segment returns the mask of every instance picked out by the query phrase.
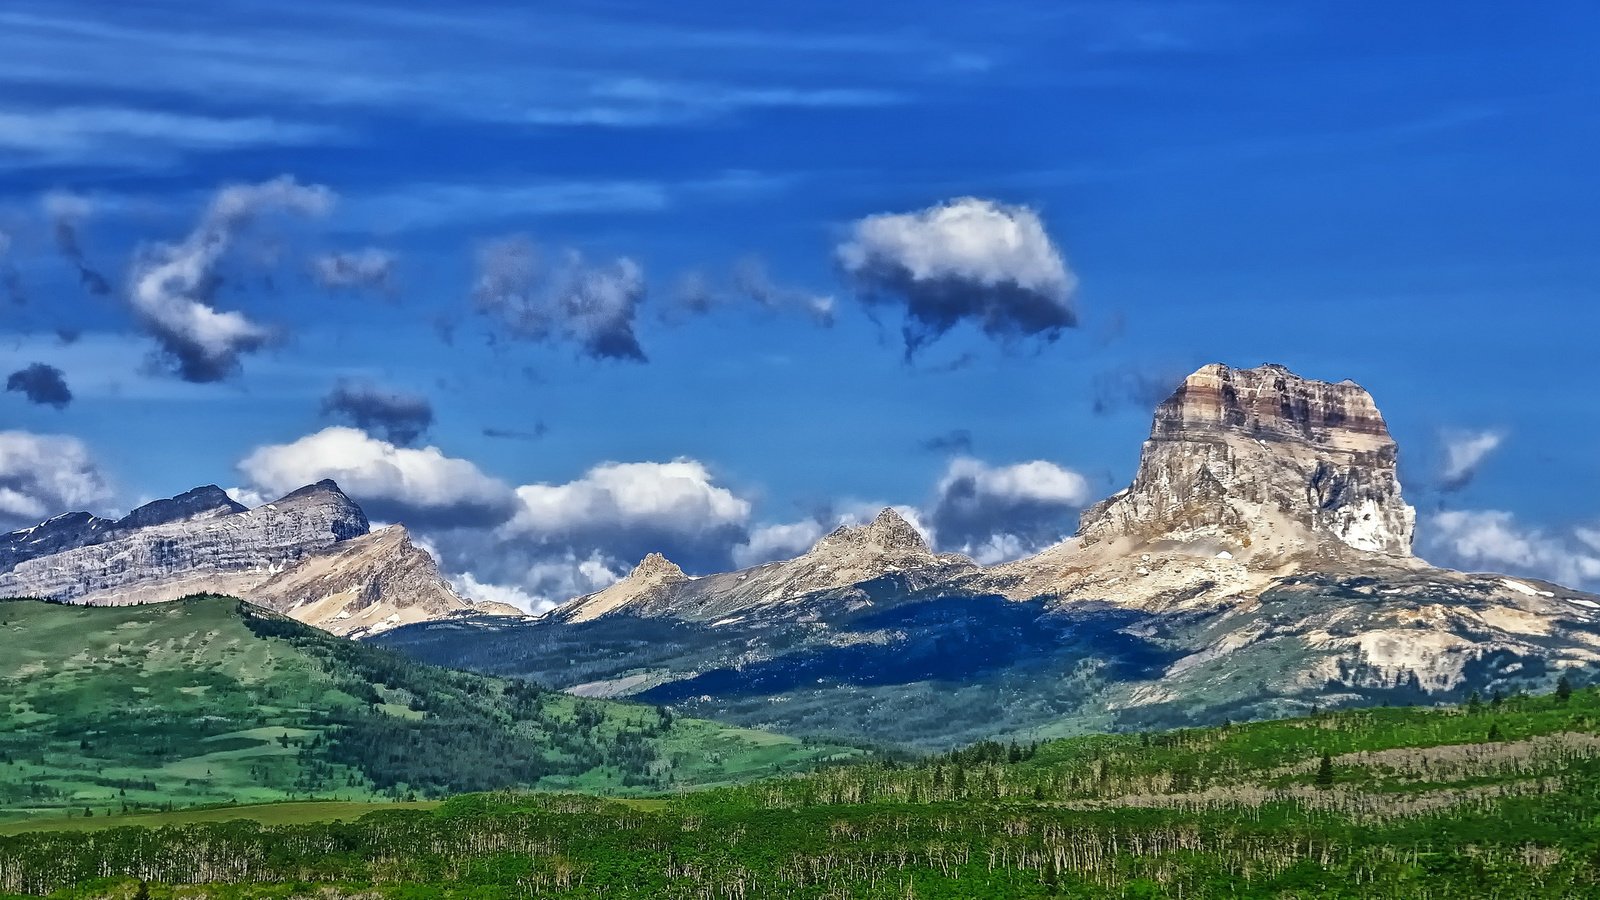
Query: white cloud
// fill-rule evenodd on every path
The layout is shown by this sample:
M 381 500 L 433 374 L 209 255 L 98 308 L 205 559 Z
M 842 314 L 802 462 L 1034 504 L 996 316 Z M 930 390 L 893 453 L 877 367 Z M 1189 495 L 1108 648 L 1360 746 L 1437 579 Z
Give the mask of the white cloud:
M 1502 444 L 1505 438 L 1504 432 L 1493 430 L 1473 431 L 1451 430 L 1441 436 L 1445 456 L 1439 477 L 1441 488 L 1447 491 L 1454 491 L 1466 486 L 1472 479 L 1488 456 Z
M 1575 536 L 1584 544 L 1598 554 L 1600 554 L 1600 528 L 1579 527 L 1575 529 Z
M 324 478 L 332 478 L 376 520 L 399 521 L 418 526 L 492 525 L 506 520 L 517 504 L 509 486 L 483 473 L 470 461 L 446 456 L 438 447 L 403 448 L 350 427 L 330 427 L 287 444 L 258 447 L 237 466 L 254 489 L 275 497 Z
M 963 321 L 971 321 L 991 337 L 1006 339 L 1036 335 L 1051 339 L 1078 322 L 1072 299 L 1077 282 L 1037 214 L 1031 209 L 967 196 L 912 213 L 871 215 L 854 223 L 849 238 L 835 250 L 839 263 L 868 303 L 903 303 L 909 320 L 906 333 L 908 355 Z
M 556 605 L 544 598 L 537 597 L 516 585 L 490 584 L 478 581 L 471 573 L 465 573 L 447 578 L 453 588 L 460 596 L 475 602 L 492 602 L 508 604 L 531 614 L 540 614 Z
M 732 557 L 734 564 L 741 568 L 749 567 L 772 561 L 792 558 L 807 552 L 826 532 L 825 526 L 814 518 L 790 523 L 765 524 L 751 530 L 748 540 L 733 548 Z
M 86 445 L 76 438 L 63 435 L 44 435 L 21 431 L 0 431 L 0 526 L 29 525 L 64 512 L 82 510 L 88 506 L 109 500 L 112 492 Z
M 81 160 L 98 161 L 151 162 L 167 158 L 173 150 L 212 151 L 263 145 L 296 145 L 318 143 L 339 136 L 337 129 L 264 117 L 215 117 L 135 108 L 98 106 L 39 109 L 0 109 L 0 152 L 21 153 L 40 162 L 57 164 Z
M 607 463 L 594 467 L 577 480 L 559 485 L 539 484 L 521 486 L 516 491 L 521 507 L 507 529 L 528 534 L 551 535 L 645 528 L 681 535 L 712 534 L 731 526 L 742 527 L 750 516 L 751 503 L 716 483 L 707 466 L 695 460 L 682 458 L 669 462 Z
M 936 486 L 936 496 L 927 517 L 940 547 L 964 553 L 986 564 L 1017 558 L 1065 538 L 1075 528 L 1077 511 L 1094 499 L 1093 488 L 1083 475 L 1046 461 L 1038 460 L 996 467 L 967 456 L 952 459 Z
M 287 175 L 264 183 L 231 185 L 218 191 L 195 229 L 182 242 L 144 247 L 133 264 L 129 294 L 131 304 L 179 376 L 191 382 L 219 381 L 236 371 L 242 356 L 263 348 L 273 336 L 272 330 L 237 311 L 219 310 L 213 302 L 218 266 L 244 227 L 263 213 L 280 212 L 310 216 L 324 215 L 333 203 L 333 195 L 326 187 L 302 185 Z
M 1600 536 L 1589 529 L 1578 528 L 1571 537 L 1519 524 L 1512 512 L 1495 510 L 1454 510 L 1437 513 L 1426 521 L 1425 542 L 1432 552 L 1440 554 L 1446 562 L 1465 568 L 1503 568 L 1511 573 L 1543 578 L 1566 585 L 1579 585 L 1600 580 L 1600 547 L 1594 539 Z

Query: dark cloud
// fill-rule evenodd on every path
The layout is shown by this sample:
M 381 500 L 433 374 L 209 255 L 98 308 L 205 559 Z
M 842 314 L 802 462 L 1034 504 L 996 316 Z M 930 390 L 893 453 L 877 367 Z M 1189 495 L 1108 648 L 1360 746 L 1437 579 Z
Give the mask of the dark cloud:
M 10 259 L 12 239 L 9 233 L 0 230 L 0 291 L 4 292 L 6 299 L 14 305 L 26 305 L 28 298 L 20 273 Z
M 347 422 L 369 433 L 374 433 L 397 446 L 406 446 L 415 442 L 433 424 L 434 412 L 426 396 L 383 387 L 369 381 L 342 378 L 322 401 L 322 414 Z
M 708 315 L 723 309 L 752 308 L 772 313 L 802 312 L 820 326 L 831 327 L 835 320 L 835 301 L 833 297 L 777 283 L 770 275 L 764 261 L 758 256 L 747 256 L 736 262 L 725 279 L 714 279 L 702 271 L 691 271 L 680 278 L 673 295 L 673 302 L 661 313 L 668 321 L 689 316 Z
M 1188 375 L 1175 369 L 1145 368 L 1130 366 L 1101 373 L 1092 380 L 1093 412 L 1098 415 L 1106 415 L 1121 409 L 1130 407 L 1148 413 L 1174 393 Z
M 561 252 L 553 265 L 545 263 L 537 245 L 526 236 L 516 235 L 483 244 L 478 253 L 478 275 L 473 294 L 477 310 L 500 326 L 506 338 L 538 342 L 566 341 L 576 344 L 584 355 L 597 360 L 647 362 L 635 332 L 638 307 L 644 300 L 646 289 L 642 268 L 626 256 L 601 265 L 589 265 L 577 251 Z
M 483 436 L 493 439 L 534 441 L 541 439 L 548 433 L 548 427 L 542 422 L 537 422 L 532 428 L 523 430 L 491 427 L 484 427 L 481 432 Z
M 273 212 L 310 216 L 322 215 L 332 205 L 333 195 L 324 187 L 303 185 L 286 176 L 257 184 L 232 185 L 217 192 L 196 227 L 181 242 L 145 246 L 133 264 L 128 298 L 141 324 L 159 345 L 158 364 L 187 381 L 203 383 L 223 380 L 239 370 L 242 357 L 263 349 L 277 337 L 275 332 L 238 311 L 218 309 L 215 299 L 224 280 L 217 269 L 246 228 L 259 217 Z M 256 262 L 270 262 L 278 255 L 272 246 L 257 247 Z
M 394 253 L 377 248 L 370 247 L 357 250 L 329 252 L 314 257 L 311 263 L 312 275 L 322 287 L 332 290 L 367 291 L 393 297 L 397 288 L 395 280 L 398 258 Z
M 866 304 L 902 305 L 907 319 L 903 331 L 907 358 L 960 323 L 971 322 L 992 338 L 1007 342 L 1018 338 L 1037 337 L 1050 341 L 1079 323 L 1073 303 L 1076 281 L 1036 213 L 1027 208 L 968 197 L 912 213 L 872 215 L 854 223 L 849 238 L 837 248 L 836 257 L 844 273 Z
M 92 213 L 92 204 L 87 198 L 71 194 L 53 193 L 46 196 L 43 205 L 50 224 L 56 248 L 77 273 L 82 287 L 91 295 L 103 297 L 112 294 L 112 283 L 88 259 L 82 247 L 79 231 L 83 223 Z
M 920 442 L 921 449 L 929 452 L 943 454 L 954 453 L 970 453 L 973 448 L 973 439 L 970 431 L 966 429 L 957 429 L 928 438 Z
M 64 409 L 72 402 L 73 396 L 61 369 L 42 363 L 34 363 L 9 375 L 6 382 L 6 391 L 22 393 L 31 403 Z

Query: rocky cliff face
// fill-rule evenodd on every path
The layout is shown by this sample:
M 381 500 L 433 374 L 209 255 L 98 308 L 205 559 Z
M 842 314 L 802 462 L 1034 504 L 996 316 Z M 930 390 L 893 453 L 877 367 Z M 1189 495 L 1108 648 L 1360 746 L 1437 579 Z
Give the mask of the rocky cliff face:
M 321 481 L 254 509 L 245 509 L 212 485 L 143 506 L 116 522 L 76 513 L 8 536 L 0 547 L 12 547 L 10 558 L 0 556 L 0 596 L 27 595 L 96 605 L 153 602 L 206 591 L 240 596 L 337 633 L 366 633 L 398 624 L 481 609 L 456 596 L 424 551 L 412 545 L 403 528 L 393 527 L 372 534 L 364 512 L 331 481 Z
M 758 618 L 809 620 L 825 614 L 827 608 L 859 609 L 874 602 L 864 585 L 884 577 L 897 578 L 903 585 L 925 585 L 977 570 L 966 557 L 932 552 L 920 534 L 893 509 L 884 509 L 870 524 L 842 526 L 820 539 L 810 551 L 795 559 L 693 579 L 656 553 L 648 557 L 627 578 L 603 591 L 571 601 L 548 614 L 560 621 L 579 622 L 622 611 L 638 615 L 727 624 Z
M 1192 374 L 1158 409 L 1132 486 L 1084 513 L 1079 533 L 1085 546 L 1104 540 L 1211 542 L 1235 556 L 1280 556 L 1315 549 L 1356 551 L 1410 557 L 1416 513 L 1403 502 L 1397 477 L 1397 448 L 1370 394 L 1353 382 L 1329 383 L 1305 379 L 1276 364 L 1241 371 L 1213 363 Z

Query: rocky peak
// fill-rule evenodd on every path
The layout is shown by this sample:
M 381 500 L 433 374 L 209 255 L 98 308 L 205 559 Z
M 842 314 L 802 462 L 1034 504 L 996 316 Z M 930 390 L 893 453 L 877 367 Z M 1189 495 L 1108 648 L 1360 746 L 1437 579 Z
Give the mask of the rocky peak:
M 1269 557 L 1315 550 L 1353 550 L 1409 557 L 1416 513 L 1402 501 L 1397 475 L 1397 448 L 1370 394 L 1354 382 L 1331 383 L 1306 379 L 1277 364 L 1241 370 L 1214 363 L 1194 372 L 1156 411 L 1150 439 L 1145 443 L 1136 477 L 1131 487 L 1084 512 L 1079 533 L 1086 544 L 1117 538 L 1151 541 L 1214 541 L 1234 553 L 1247 548 Z
M 625 580 L 650 586 L 674 582 L 690 580 L 680 567 L 667 559 L 659 552 L 650 552 L 641 561 L 628 575 Z
M 171 498 L 157 500 L 137 508 L 115 523 L 118 529 L 132 529 L 244 512 L 248 508 L 232 500 L 221 488 L 214 485 L 206 485 L 189 490 Z
M 811 552 L 822 555 L 867 552 L 889 555 L 931 555 L 928 547 L 921 534 L 893 508 L 884 508 L 870 524 L 851 526 L 841 526 L 818 541 Z
M 290 492 L 277 500 L 250 511 L 251 515 L 302 522 L 326 530 L 335 542 L 370 533 L 370 523 L 362 509 L 329 478 Z

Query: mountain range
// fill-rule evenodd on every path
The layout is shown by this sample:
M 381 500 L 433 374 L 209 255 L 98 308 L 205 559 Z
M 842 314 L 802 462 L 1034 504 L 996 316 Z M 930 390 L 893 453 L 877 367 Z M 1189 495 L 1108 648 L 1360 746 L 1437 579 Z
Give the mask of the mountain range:
M 1402 498 L 1396 445 L 1372 396 L 1356 383 L 1307 380 L 1278 365 L 1240 370 L 1213 363 L 1192 374 L 1159 406 L 1132 485 L 1084 511 L 1075 536 L 1032 557 L 988 568 L 930 549 L 916 530 L 890 508 L 869 524 L 839 528 L 799 558 L 696 579 L 654 554 L 620 582 L 533 619 L 469 619 L 396 628 L 378 640 L 431 661 L 532 677 L 575 693 L 671 703 L 700 715 L 796 733 L 842 734 L 945 747 L 998 734 L 1049 736 L 1099 729 L 1194 724 L 1286 715 L 1335 706 L 1464 699 L 1469 694 L 1546 687 L 1565 670 L 1589 670 L 1600 656 L 1600 598 L 1539 580 L 1443 570 L 1412 554 L 1416 513 Z
M 121 605 L 166 600 L 200 592 L 238 596 L 337 634 L 360 637 L 407 623 L 462 614 L 513 614 L 521 611 L 502 604 L 469 602 L 456 594 L 426 551 L 414 545 L 403 525 L 372 529 L 363 511 L 330 480 L 323 480 L 250 510 L 212 484 L 144 505 L 115 521 L 83 512 L 66 513 L 32 527 L 0 536 L 0 596 L 28 596 L 92 605 Z
M 1276 364 L 1241 370 L 1213 363 L 1192 374 L 1158 408 L 1132 484 L 1084 511 L 1075 536 L 1034 556 L 990 567 L 931 549 L 917 529 L 891 508 L 865 524 L 840 526 L 800 556 L 733 572 L 693 576 L 655 552 L 617 583 L 536 617 L 459 597 L 401 525 L 372 530 L 360 508 L 328 480 L 249 510 L 212 485 L 141 507 L 117 521 L 74 512 L 0 538 L 0 592 L 91 605 L 138 604 L 201 592 L 235 595 L 337 634 L 373 640 L 429 662 L 538 681 L 581 696 L 637 699 L 709 718 L 780 731 L 943 747 L 998 735 L 1045 737 L 1103 729 L 1169 726 L 1290 715 L 1325 707 L 1446 700 L 1545 687 L 1565 671 L 1580 675 L 1600 661 L 1600 598 L 1544 581 L 1439 569 L 1413 555 L 1416 514 L 1401 495 L 1398 448 L 1372 396 L 1357 383 L 1307 380 Z

